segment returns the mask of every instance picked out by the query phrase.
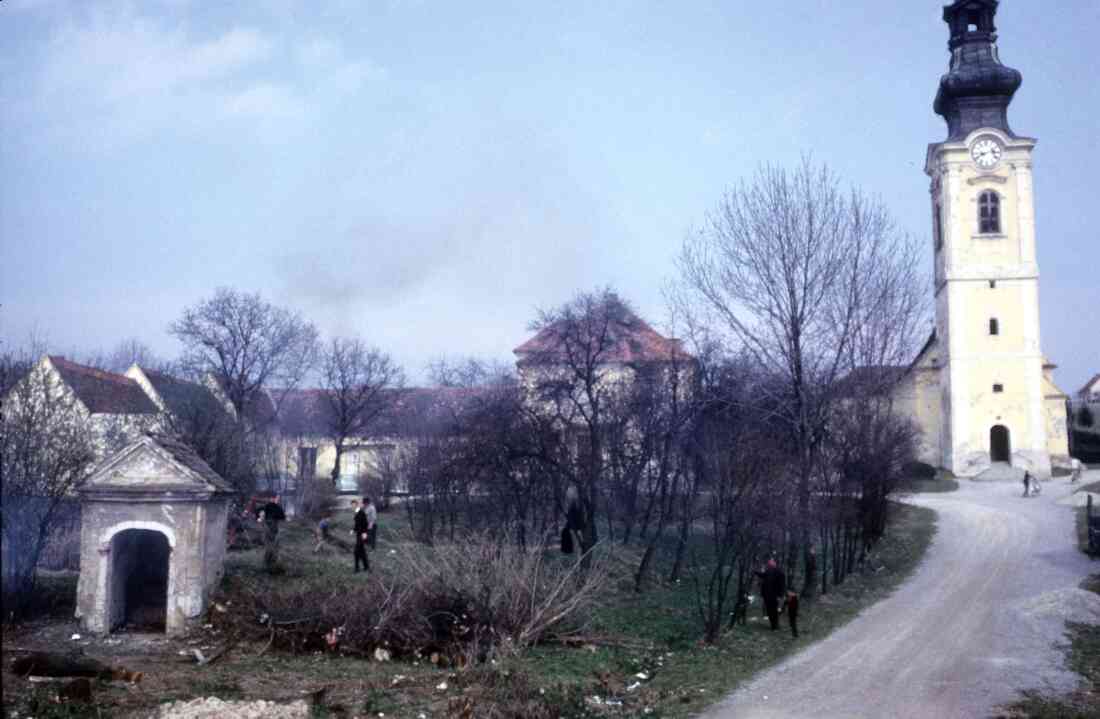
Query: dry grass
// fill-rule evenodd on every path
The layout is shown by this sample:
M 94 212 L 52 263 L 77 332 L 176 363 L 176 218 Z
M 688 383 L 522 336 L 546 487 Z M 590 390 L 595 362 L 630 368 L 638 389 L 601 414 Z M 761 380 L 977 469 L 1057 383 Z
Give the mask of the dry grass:
M 376 571 L 364 577 L 328 574 L 284 583 L 261 576 L 237 575 L 228 580 L 219 601 L 231 610 L 216 617 L 220 629 L 250 640 L 267 640 L 273 647 L 294 652 L 325 650 L 369 657 L 379 648 L 395 658 L 439 657 L 445 664 L 465 666 L 516 653 L 551 636 L 564 637 L 580 631 L 608 586 L 607 555 L 597 551 L 587 569 L 582 569 L 579 558 L 563 557 L 541 543 L 522 547 L 494 542 L 486 535 L 470 535 L 456 542 L 429 547 L 409 543 L 375 558 Z M 302 558 L 289 558 L 287 565 L 300 565 Z

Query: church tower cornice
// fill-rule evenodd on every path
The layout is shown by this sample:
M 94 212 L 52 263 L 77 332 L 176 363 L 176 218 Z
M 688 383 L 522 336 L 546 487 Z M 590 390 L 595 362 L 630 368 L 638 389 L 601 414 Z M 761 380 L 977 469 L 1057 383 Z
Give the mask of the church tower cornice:
M 949 71 L 941 77 L 939 88 L 934 104 L 934 111 L 943 117 L 948 125 L 948 140 L 954 141 L 961 140 L 977 128 L 997 128 L 1011 137 L 1015 137 L 1008 123 L 1007 110 L 1015 93 L 1022 84 L 1022 76 L 1020 72 L 1001 63 L 996 43 L 997 37 L 995 22 L 998 0 L 957 0 L 943 9 L 943 18 L 950 28 L 949 48 L 951 55 Z

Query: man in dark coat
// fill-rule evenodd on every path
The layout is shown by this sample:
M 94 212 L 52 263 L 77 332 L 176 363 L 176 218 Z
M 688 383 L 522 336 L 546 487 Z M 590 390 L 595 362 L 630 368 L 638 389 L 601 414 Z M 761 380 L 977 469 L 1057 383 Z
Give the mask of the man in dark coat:
M 354 516 L 354 527 L 352 531 L 355 536 L 354 559 L 355 563 L 354 572 L 359 572 L 361 562 L 365 571 L 370 571 L 370 567 L 366 549 L 366 543 L 369 537 L 370 526 L 366 511 L 360 505 L 358 500 L 354 500 L 351 505 L 355 511 Z
M 267 572 L 274 574 L 279 574 L 283 571 L 278 561 L 278 534 L 279 528 L 278 523 L 286 520 L 286 515 L 279 503 L 280 497 L 276 494 L 272 499 L 263 505 L 257 513 L 257 520 L 262 522 L 265 527 L 264 545 L 265 543 L 264 562 Z
M 786 581 L 785 574 L 778 567 L 774 559 L 769 559 L 764 572 L 754 572 L 761 580 L 761 595 L 772 631 L 779 628 L 779 610 L 780 602 L 786 593 Z

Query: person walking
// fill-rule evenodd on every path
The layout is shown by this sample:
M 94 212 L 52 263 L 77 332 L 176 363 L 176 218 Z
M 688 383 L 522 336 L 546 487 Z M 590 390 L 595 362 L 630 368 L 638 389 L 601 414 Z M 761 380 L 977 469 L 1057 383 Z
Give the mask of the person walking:
M 368 524 L 368 542 L 372 551 L 376 549 L 378 523 L 377 525 L 377 511 L 375 505 L 370 497 L 364 497 L 365 511 Z
M 761 594 L 764 604 L 764 608 L 769 620 L 770 626 L 773 631 L 779 628 L 779 613 L 780 599 L 786 594 L 786 578 L 784 573 L 777 565 L 775 559 L 769 559 L 764 570 L 760 572 L 754 572 L 761 580 Z
M 325 544 L 330 538 L 329 530 L 330 528 L 330 522 L 329 518 L 325 517 L 319 520 L 315 534 L 316 542 L 313 551 L 315 553 L 320 552 Z
M 355 536 L 354 561 L 355 561 L 354 572 L 359 573 L 361 562 L 365 571 L 370 571 L 370 565 L 365 546 L 369 536 L 369 526 L 366 512 L 357 499 L 352 501 L 354 512 L 354 527 L 352 532 Z
M 1030 482 L 1031 480 L 1029 472 L 1025 470 L 1025 473 L 1023 477 L 1024 492 L 1023 495 L 1025 497 L 1029 496 L 1030 492 Z
M 280 504 L 280 496 L 275 494 L 272 499 L 262 506 L 255 518 L 265 526 L 264 545 L 264 563 L 266 571 L 272 574 L 281 574 L 283 570 L 278 561 L 278 535 L 279 527 L 278 523 L 286 519 L 286 515 Z
M 797 622 L 799 606 L 799 597 L 794 591 L 788 591 L 786 595 L 786 609 L 792 636 L 794 638 L 798 638 L 798 631 Z

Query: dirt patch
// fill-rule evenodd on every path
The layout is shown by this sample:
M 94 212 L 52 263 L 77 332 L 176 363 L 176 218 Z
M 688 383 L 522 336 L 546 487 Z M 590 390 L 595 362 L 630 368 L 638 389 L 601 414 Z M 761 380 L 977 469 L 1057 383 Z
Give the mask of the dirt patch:
M 151 719 L 306 719 L 309 715 L 309 707 L 304 700 L 285 705 L 267 701 L 226 701 L 213 696 L 186 701 L 178 701 L 163 705 L 157 711 Z

